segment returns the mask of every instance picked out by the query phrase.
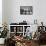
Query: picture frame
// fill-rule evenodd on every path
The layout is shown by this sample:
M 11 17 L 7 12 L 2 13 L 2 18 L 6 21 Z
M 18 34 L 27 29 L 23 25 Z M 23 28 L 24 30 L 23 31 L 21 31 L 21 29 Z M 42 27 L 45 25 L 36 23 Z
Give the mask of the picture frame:
M 33 7 L 31 6 L 20 6 L 20 14 L 23 15 L 32 15 L 33 13 Z

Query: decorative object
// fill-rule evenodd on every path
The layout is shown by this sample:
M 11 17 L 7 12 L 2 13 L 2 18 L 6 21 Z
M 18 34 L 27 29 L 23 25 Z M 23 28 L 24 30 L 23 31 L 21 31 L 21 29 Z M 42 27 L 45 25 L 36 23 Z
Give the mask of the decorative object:
M 4 41 L 7 36 L 8 31 L 7 26 L 7 24 L 5 22 L 3 25 L 3 31 L 0 31 L 0 44 L 4 44 Z
M 26 32 L 26 37 L 28 40 L 32 39 L 32 32 L 30 32 L 30 27 L 27 27 Z
M 34 22 L 34 24 L 37 24 L 37 19 L 35 19 Z
M 33 7 L 31 6 L 20 6 L 20 14 L 23 15 L 32 15 L 33 13 Z
M 5 22 L 3 25 L 3 31 L 1 33 L 0 38 L 6 38 L 7 36 L 8 29 L 7 28 L 7 24 Z
M 5 38 L 0 38 L 0 44 L 4 44 L 4 42 Z

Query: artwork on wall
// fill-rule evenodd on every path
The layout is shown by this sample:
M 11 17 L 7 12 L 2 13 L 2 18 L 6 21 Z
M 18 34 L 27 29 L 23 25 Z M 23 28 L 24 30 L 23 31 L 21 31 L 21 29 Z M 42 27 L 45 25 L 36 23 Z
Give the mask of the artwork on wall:
M 20 14 L 23 15 L 32 15 L 33 13 L 33 7 L 31 6 L 20 6 Z

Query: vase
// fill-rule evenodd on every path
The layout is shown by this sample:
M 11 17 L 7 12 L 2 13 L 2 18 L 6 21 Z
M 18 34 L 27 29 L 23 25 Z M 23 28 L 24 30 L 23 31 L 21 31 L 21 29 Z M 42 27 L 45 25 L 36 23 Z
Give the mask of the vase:
M 5 38 L 0 38 L 0 44 L 4 44 Z

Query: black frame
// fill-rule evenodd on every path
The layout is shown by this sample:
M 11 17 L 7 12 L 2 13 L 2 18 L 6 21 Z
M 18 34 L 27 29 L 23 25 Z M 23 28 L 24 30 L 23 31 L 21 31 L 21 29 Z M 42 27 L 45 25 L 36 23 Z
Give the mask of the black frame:
M 32 15 L 33 13 L 33 7 L 31 6 L 20 6 L 20 14 L 23 15 Z

